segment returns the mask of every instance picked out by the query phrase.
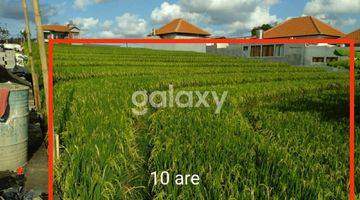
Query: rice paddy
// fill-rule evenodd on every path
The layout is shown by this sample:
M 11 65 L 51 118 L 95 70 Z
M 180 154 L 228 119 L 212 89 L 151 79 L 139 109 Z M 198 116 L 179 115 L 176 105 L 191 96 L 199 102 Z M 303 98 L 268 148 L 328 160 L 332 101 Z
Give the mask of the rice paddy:
M 137 48 L 122 48 L 111 46 L 88 46 L 56 45 L 54 51 L 54 102 L 55 132 L 61 136 L 61 161 L 57 163 L 55 171 L 56 192 L 64 199 L 346 199 L 348 192 L 348 104 L 348 72 L 335 72 L 319 67 L 295 67 L 282 63 L 275 63 L 198 53 L 162 51 Z M 176 91 L 203 91 L 229 92 L 219 115 L 214 113 L 215 103 L 208 97 L 209 107 L 186 108 L 174 107 L 149 108 L 149 112 L 139 117 L 132 113 L 132 94 L 140 89 L 149 92 L 167 90 L 171 83 Z M 178 174 L 197 174 L 200 178 L 199 185 L 176 185 L 172 180 L 167 184 L 154 184 L 154 178 L 150 173 L 157 172 L 160 181 L 160 172 L 168 172 L 171 180 Z

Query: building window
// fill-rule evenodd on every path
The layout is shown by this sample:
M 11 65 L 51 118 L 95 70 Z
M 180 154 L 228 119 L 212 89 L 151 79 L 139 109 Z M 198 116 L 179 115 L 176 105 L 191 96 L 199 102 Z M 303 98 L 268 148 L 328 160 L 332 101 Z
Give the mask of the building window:
M 260 57 L 261 55 L 261 46 L 259 45 L 255 45 L 257 46 L 251 46 L 251 51 L 250 56 L 253 57 Z
M 263 45 L 262 50 L 262 57 L 274 56 L 274 45 Z
M 277 56 L 284 56 L 284 45 L 282 44 L 279 44 L 275 45 L 275 51 L 274 55 Z
M 44 38 L 46 39 L 50 39 L 51 37 L 51 36 L 50 32 L 44 32 Z
M 327 57 L 326 59 L 326 63 L 329 63 L 333 61 L 337 61 L 338 59 L 338 57 Z
M 317 63 L 322 62 L 323 64 L 324 60 L 324 57 L 313 57 L 312 60 L 312 62 Z
M 248 51 L 248 46 L 244 46 L 243 49 L 243 51 Z

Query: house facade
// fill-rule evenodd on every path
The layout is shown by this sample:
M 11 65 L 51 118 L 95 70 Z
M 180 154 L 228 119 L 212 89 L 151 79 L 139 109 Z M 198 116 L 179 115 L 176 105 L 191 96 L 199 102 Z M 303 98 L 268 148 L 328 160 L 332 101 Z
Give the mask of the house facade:
M 195 25 L 190 23 L 183 19 L 179 18 L 172 21 L 162 27 L 158 29 L 153 29 L 151 33 L 147 36 L 152 38 L 167 39 L 192 38 L 208 38 L 211 34 Z M 201 52 L 206 53 L 206 44 L 146 44 L 145 48 L 146 47 L 152 49 L 166 50 L 177 51 L 188 51 Z
M 74 38 L 78 38 L 80 34 L 80 29 L 74 25 L 72 24 L 69 24 L 65 25 L 43 25 L 42 27 L 44 35 L 45 42 L 48 42 L 48 39 L 57 39 Z
M 329 62 L 334 61 L 340 58 L 334 54 L 335 49 L 342 48 L 337 45 L 327 44 L 248 44 L 229 44 L 228 48 L 216 48 L 216 46 L 207 46 L 207 53 L 215 53 L 257 59 L 282 62 L 286 62 L 292 65 L 325 65 Z M 290 19 L 264 32 L 259 38 L 270 39 L 287 39 L 322 38 L 329 39 L 329 38 L 336 39 L 345 36 L 345 34 L 325 23 L 311 16 L 305 16 L 307 17 L 302 17 Z
M 207 53 L 213 53 L 255 59 L 277 62 L 284 62 L 288 63 L 292 65 L 318 65 L 322 66 L 329 62 L 338 60 L 340 58 L 334 54 L 335 49 L 343 48 L 335 45 L 321 44 L 316 45 L 304 44 L 268 44 L 264 45 L 254 44 L 229 44 L 228 48 L 215 48 L 212 46 L 207 47 Z

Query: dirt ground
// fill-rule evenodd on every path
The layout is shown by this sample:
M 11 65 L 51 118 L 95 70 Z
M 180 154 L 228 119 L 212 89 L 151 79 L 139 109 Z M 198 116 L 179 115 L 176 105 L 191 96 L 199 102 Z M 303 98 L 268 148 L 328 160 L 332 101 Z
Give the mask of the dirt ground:
M 47 150 L 44 144 L 42 144 L 39 149 L 35 152 L 29 161 L 27 166 L 25 175 L 26 177 L 25 187 L 26 191 L 31 191 L 43 193 L 47 193 L 48 185 L 48 179 Z

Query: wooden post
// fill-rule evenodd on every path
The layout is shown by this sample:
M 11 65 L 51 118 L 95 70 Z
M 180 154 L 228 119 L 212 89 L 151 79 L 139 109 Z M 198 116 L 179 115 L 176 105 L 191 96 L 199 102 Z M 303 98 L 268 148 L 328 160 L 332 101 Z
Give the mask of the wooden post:
M 22 6 L 24 15 L 25 25 L 25 30 L 28 48 L 28 53 L 31 70 L 33 85 L 33 90 L 35 103 L 35 107 L 38 111 L 39 110 L 41 109 L 40 92 L 39 88 L 38 77 L 35 70 L 34 66 L 33 57 L 31 40 L 31 36 L 30 29 L 28 12 L 27 8 L 27 4 L 26 0 L 22 0 Z
M 60 139 L 58 134 L 55 134 L 55 150 L 56 150 L 55 154 L 55 158 L 56 160 L 60 160 Z
M 36 28 L 37 32 L 37 39 L 39 50 L 41 64 L 43 80 L 44 90 L 46 102 L 45 101 L 46 110 L 47 112 L 48 108 L 48 71 L 47 58 L 45 48 L 44 38 L 42 26 L 41 19 L 39 4 L 38 0 L 32 0 L 34 12 Z
M 43 80 L 44 90 L 46 101 L 45 105 L 46 107 L 46 112 L 47 114 L 49 109 L 48 106 L 49 99 L 48 92 L 48 74 L 47 55 L 45 49 L 44 36 L 42 27 L 40 11 L 39 4 L 38 0 L 32 0 L 33 4 L 34 13 L 37 32 L 37 38 L 39 49 L 40 58 L 42 70 Z M 54 144 L 53 146 L 52 153 L 53 160 L 52 161 L 54 164 L 55 160 L 55 154 L 58 150 L 55 149 L 55 145 Z M 56 138 L 54 133 L 53 136 L 52 140 L 55 141 L 55 144 L 57 143 Z

